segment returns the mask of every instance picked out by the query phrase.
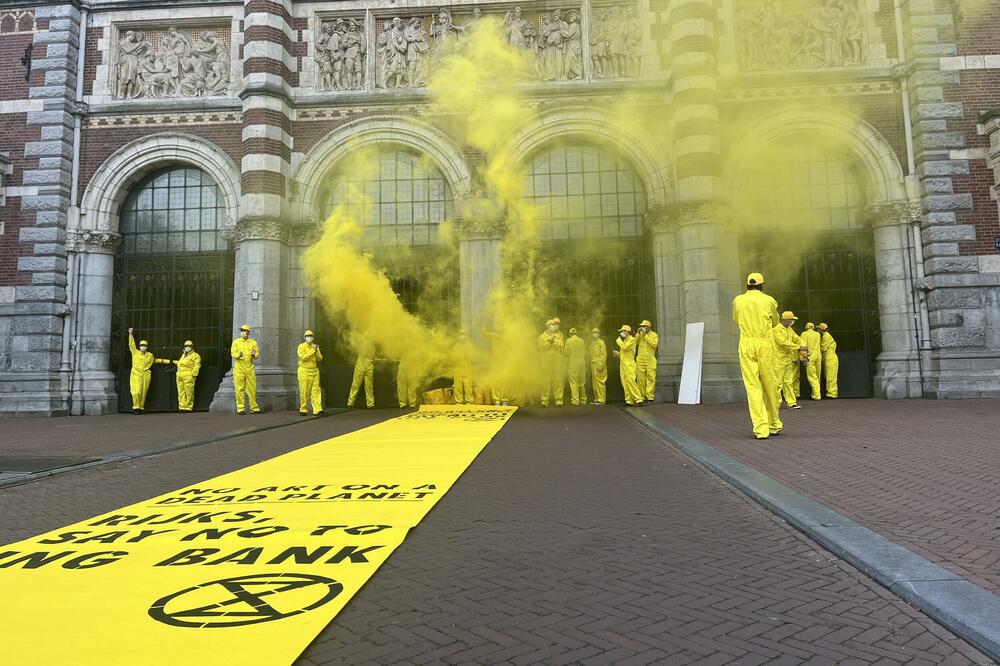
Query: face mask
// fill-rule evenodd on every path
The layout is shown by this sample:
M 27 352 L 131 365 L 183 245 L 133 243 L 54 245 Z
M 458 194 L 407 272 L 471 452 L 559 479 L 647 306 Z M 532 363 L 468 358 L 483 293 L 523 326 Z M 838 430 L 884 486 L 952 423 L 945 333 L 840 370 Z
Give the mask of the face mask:
M 139 349 L 141 352 L 145 352 L 147 350 L 147 346 L 140 346 Z
M 593 335 L 592 333 L 592 338 L 595 340 L 599 339 L 599 335 L 598 333 L 594 333 Z
M 308 343 L 312 343 L 314 338 L 312 337 L 314 336 L 307 336 L 306 335 L 305 340 Z
M 193 348 L 189 346 L 186 346 L 185 345 L 184 350 L 186 353 L 191 352 Z
M 556 330 L 554 325 L 550 325 L 548 326 L 548 330 L 550 333 L 554 333 L 555 331 Z
M 249 335 L 249 333 L 245 331 L 241 331 L 240 335 L 242 339 L 247 339 Z
M 625 331 L 621 331 L 623 332 L 620 332 L 620 337 L 623 339 L 627 337 L 627 333 Z

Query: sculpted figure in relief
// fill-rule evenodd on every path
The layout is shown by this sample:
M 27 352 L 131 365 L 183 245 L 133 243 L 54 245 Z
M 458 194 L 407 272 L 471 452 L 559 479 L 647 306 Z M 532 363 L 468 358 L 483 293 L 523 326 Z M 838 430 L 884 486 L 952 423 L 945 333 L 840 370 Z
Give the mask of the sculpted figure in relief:
M 118 45 L 116 98 L 125 99 L 144 97 L 157 98 L 173 96 L 195 96 L 225 94 L 229 86 L 231 62 L 228 46 L 214 32 L 204 31 L 196 43 L 189 35 L 180 32 L 172 25 L 160 38 L 158 51 L 154 49 L 142 31 L 127 30 Z

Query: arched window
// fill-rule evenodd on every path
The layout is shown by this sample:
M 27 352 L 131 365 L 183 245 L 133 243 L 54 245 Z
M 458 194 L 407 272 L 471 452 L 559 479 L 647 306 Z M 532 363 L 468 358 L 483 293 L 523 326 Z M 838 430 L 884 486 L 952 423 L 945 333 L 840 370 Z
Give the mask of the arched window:
M 830 232 L 857 229 L 865 199 L 864 178 L 854 159 L 837 148 L 810 137 L 796 137 L 776 145 L 755 158 L 755 163 L 742 181 L 737 202 L 749 215 L 746 232 L 760 232 L 791 228 L 815 232 Z
M 527 166 L 525 197 L 537 206 L 542 221 L 541 238 L 549 240 L 610 237 L 634 237 L 642 234 L 642 219 L 647 207 L 645 190 L 641 179 L 627 160 L 606 149 L 593 145 L 576 144 L 553 146 L 534 155 Z
M 130 192 L 120 213 L 121 252 L 127 256 L 226 251 L 226 241 L 219 237 L 218 231 L 224 220 L 224 204 L 218 185 L 207 173 L 195 168 L 175 166 L 163 169 L 144 178 Z
M 364 229 L 364 242 L 369 245 L 425 245 L 438 243 L 438 225 L 453 217 L 454 204 L 451 190 L 442 172 L 417 154 L 398 149 L 381 150 L 377 155 L 375 167 L 363 173 L 351 171 L 337 173 L 326 197 L 324 214 L 329 214 L 340 204 Z M 350 192 L 359 192 L 364 196 L 352 196 Z

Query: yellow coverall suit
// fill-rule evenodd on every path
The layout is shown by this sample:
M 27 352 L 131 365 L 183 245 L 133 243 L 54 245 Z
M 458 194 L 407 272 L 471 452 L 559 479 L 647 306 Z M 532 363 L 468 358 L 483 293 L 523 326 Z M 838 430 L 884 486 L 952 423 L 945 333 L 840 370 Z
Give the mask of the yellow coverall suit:
M 562 360 L 564 352 L 565 344 L 561 334 L 545 331 L 538 337 L 538 348 L 540 352 L 542 388 L 540 399 L 542 406 L 548 406 L 554 394 L 555 406 L 562 406 L 563 402 L 562 377 Z
M 591 369 L 593 399 L 595 403 L 604 404 L 606 400 L 607 360 L 607 350 L 606 345 L 603 339 L 598 338 L 591 343 L 590 347 Z
M 473 376 L 473 350 L 471 344 L 468 340 L 458 340 L 453 349 L 454 368 L 453 373 L 453 397 L 455 404 L 474 404 L 476 400 Z
M 417 375 L 416 363 L 410 358 L 401 358 L 398 365 L 396 381 L 397 387 L 397 396 L 400 409 L 410 407 L 415 408 L 417 405 L 417 394 L 419 377 Z
M 373 344 L 366 342 L 359 348 L 347 403 L 348 408 L 353 406 L 363 381 L 365 388 L 366 408 L 374 408 L 375 404 L 374 393 L 374 366 L 375 350 Z
M 620 336 L 615 340 L 620 352 L 620 378 L 625 394 L 627 404 L 632 405 L 643 401 L 637 381 L 636 348 L 636 337 L 627 335 L 624 340 Z
M 652 402 L 655 398 L 656 376 L 656 369 L 657 365 L 656 354 L 658 343 L 658 336 L 653 330 L 643 333 L 636 334 L 637 346 L 637 384 L 639 389 L 640 401 Z
M 808 363 L 806 367 L 807 380 L 810 386 L 812 400 L 821 400 L 820 376 L 822 365 L 821 343 L 820 334 L 816 329 L 807 329 L 800 336 L 804 346 L 808 346 L 809 352 Z
M 778 402 L 780 407 L 780 402 L 782 395 L 788 407 L 794 407 L 797 403 L 793 385 L 794 377 L 794 370 L 799 364 L 799 348 L 801 344 L 801 340 L 791 327 L 786 327 L 780 323 L 772 329 L 775 360 L 775 372 L 779 394 Z
M 784 427 L 778 415 L 778 395 L 773 343 L 771 331 L 779 322 L 776 300 L 758 290 L 747 290 L 747 292 L 736 297 L 733 302 L 733 318 L 740 330 L 739 358 L 754 434 L 758 438 L 765 438 L 779 431 Z
M 827 330 L 822 333 L 820 346 L 822 354 L 823 364 L 823 368 L 826 379 L 826 397 L 836 399 L 838 396 L 838 385 L 839 359 L 837 355 L 837 344 L 834 338 Z
M 182 412 L 189 412 L 193 411 L 195 381 L 200 370 L 201 358 L 199 354 L 193 350 L 189 352 L 183 352 L 180 360 L 156 359 L 156 363 L 177 365 L 177 373 L 176 382 L 178 401 L 178 410 Z
M 249 337 L 245 339 L 241 337 L 234 340 L 231 346 L 231 356 L 233 360 L 233 377 L 237 412 L 244 412 L 244 392 L 249 403 L 250 411 L 254 413 L 260 413 L 260 408 L 256 400 L 256 378 L 254 364 L 255 359 L 259 356 L 259 347 L 257 341 Z
M 568 380 L 570 388 L 571 404 L 577 406 L 586 404 L 586 343 L 576 335 L 571 335 L 565 342 L 567 360 Z
M 501 337 L 496 333 L 484 329 L 480 333 L 490 342 L 491 350 L 491 368 L 495 369 L 504 367 L 505 356 L 503 352 Z M 504 405 L 514 402 L 510 388 L 498 379 L 494 379 L 493 384 L 490 388 L 490 398 L 494 405 Z
M 129 381 L 133 410 L 143 410 L 150 383 L 151 374 L 150 369 L 155 361 L 152 353 L 138 350 L 135 344 L 134 338 L 130 333 L 129 338 L 129 349 L 131 353 L 132 366 Z
M 322 414 L 322 394 L 318 364 L 323 358 L 321 351 L 317 348 L 313 348 L 312 344 L 303 341 L 297 348 L 298 365 L 297 372 L 300 394 L 300 414 L 307 413 L 307 403 L 311 401 L 314 415 Z

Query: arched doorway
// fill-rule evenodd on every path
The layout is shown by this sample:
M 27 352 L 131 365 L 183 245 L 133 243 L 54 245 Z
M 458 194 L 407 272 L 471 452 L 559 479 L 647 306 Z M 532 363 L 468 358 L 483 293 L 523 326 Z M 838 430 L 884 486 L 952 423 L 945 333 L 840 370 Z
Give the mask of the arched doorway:
M 875 259 L 871 229 L 864 224 L 863 215 L 872 198 L 868 176 L 860 161 L 845 148 L 807 133 L 783 137 L 760 153 L 753 174 L 743 178 L 735 200 L 738 204 L 742 272 L 761 271 L 768 281 L 768 290 L 778 301 L 780 308 L 793 310 L 799 318 L 799 333 L 807 321 L 828 323 L 838 344 L 840 397 L 871 397 L 875 361 L 881 349 L 881 343 Z
M 195 410 L 206 410 L 230 363 L 228 351 L 233 302 L 234 254 L 219 233 L 225 218 L 225 203 L 218 184 L 207 172 L 188 166 L 175 165 L 158 169 L 140 180 L 129 192 L 119 212 L 119 229 L 122 238 L 115 261 L 113 284 L 111 366 L 118 380 L 119 409 L 131 409 L 127 378 L 132 363 L 127 348 L 127 329 L 131 327 L 150 343 L 150 350 L 159 358 L 177 358 L 184 341 L 191 338 L 203 361 L 196 385 Z M 174 374 L 167 371 L 167 366 L 155 365 L 146 411 L 169 411 L 177 408 Z
M 543 311 L 560 316 L 564 333 L 575 326 L 583 338 L 589 341 L 591 328 L 598 326 L 612 351 L 614 333 L 624 322 L 634 327 L 643 319 L 653 319 L 655 314 L 654 270 L 649 239 L 642 221 L 648 205 L 645 185 L 630 161 L 603 145 L 579 141 L 550 143 L 530 155 L 526 165 L 525 197 L 536 207 L 540 221 L 539 234 L 541 241 L 536 291 L 541 297 Z M 608 385 L 608 400 L 622 400 L 625 396 L 619 380 L 617 360 L 611 355 Z
M 325 190 L 320 192 L 318 216 L 323 220 L 339 205 L 362 229 L 362 249 L 372 255 L 374 264 L 385 272 L 404 307 L 428 323 L 451 327 L 457 326 L 459 319 L 459 271 L 456 252 L 441 244 L 440 225 L 454 217 L 454 200 L 452 190 L 443 172 L 428 157 L 408 148 L 387 142 L 373 153 L 363 169 L 335 165 Z M 329 404 L 343 404 L 347 397 L 355 360 L 343 335 L 344 327 L 324 316 L 317 332 L 327 340 L 327 349 L 333 350 L 324 357 L 325 369 L 321 376 Z M 388 359 L 376 363 L 376 406 L 393 406 L 397 404 L 394 386 L 396 361 Z M 317 312 L 323 312 L 320 303 Z

